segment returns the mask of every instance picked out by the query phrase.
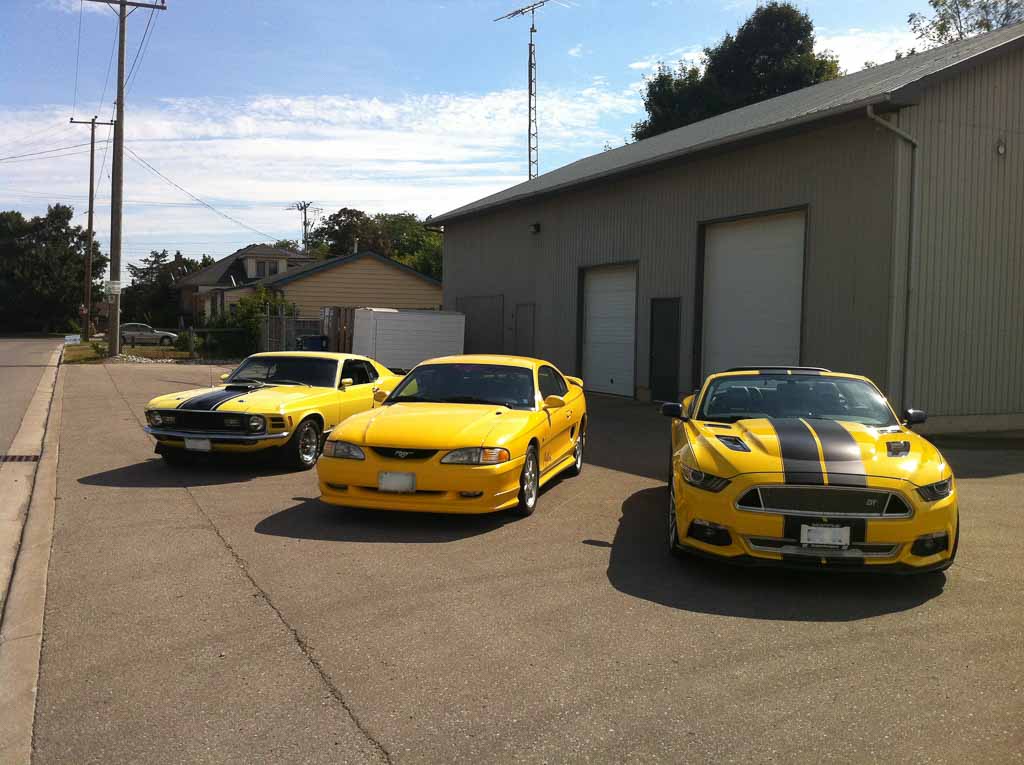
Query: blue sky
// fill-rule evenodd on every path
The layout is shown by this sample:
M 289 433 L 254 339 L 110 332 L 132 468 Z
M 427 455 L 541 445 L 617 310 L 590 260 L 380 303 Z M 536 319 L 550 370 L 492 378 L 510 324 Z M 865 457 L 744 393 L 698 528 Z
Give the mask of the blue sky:
M 328 212 L 346 204 L 373 212 L 406 210 L 433 215 L 523 180 L 525 176 L 525 86 L 528 19 L 492 22 L 519 0 L 308 0 L 298 3 L 264 0 L 167 0 L 168 10 L 153 14 L 149 38 L 127 97 L 126 138 L 129 147 L 171 179 L 248 226 L 272 237 L 298 237 L 298 215 L 284 209 L 291 200 L 311 199 Z M 557 0 L 538 13 L 541 172 L 623 141 L 642 114 L 641 79 L 660 60 L 691 59 L 749 15 L 756 3 L 742 0 Z M 102 4 L 72 0 L 5 0 L 4 24 L 0 29 L 0 158 L 87 142 L 89 128 L 65 124 L 73 109 L 77 118 L 110 117 L 114 76 L 106 76 L 116 29 L 115 15 Z M 263 236 L 210 212 L 130 158 L 126 160 L 125 254 L 134 261 L 156 246 L 222 255 Z M 865 60 L 883 61 L 912 44 L 905 18 L 926 2 L 804 0 L 818 31 L 819 47 L 835 50 L 847 70 L 858 70 Z M 0 207 L 37 214 L 51 201 L 66 201 L 84 213 L 89 156 L 78 147 L 51 158 L 0 162 Z M 109 158 L 98 186 L 97 230 L 105 246 L 109 210 Z M 130 18 L 128 63 L 132 62 L 151 13 L 140 9 Z

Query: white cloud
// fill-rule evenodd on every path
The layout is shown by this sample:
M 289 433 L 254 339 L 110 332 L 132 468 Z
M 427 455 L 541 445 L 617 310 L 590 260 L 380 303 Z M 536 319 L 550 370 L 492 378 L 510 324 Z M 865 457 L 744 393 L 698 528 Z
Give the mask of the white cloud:
M 584 47 L 582 43 L 578 43 L 567 51 L 568 55 L 571 57 L 580 58 L 584 53 Z
M 42 0 L 42 5 L 51 9 L 64 12 L 77 14 L 82 10 L 86 12 L 106 12 L 105 4 L 79 0 Z
M 519 90 L 504 90 L 479 95 L 435 94 L 386 99 L 329 95 L 302 97 L 264 96 L 243 101 L 208 99 L 175 99 L 128 110 L 126 145 L 184 187 L 244 222 L 275 237 L 296 238 L 299 218 L 284 207 L 295 199 L 311 199 L 328 211 L 347 205 L 371 212 L 409 210 L 423 215 L 439 213 L 525 180 L 525 94 Z M 225 253 L 260 238 L 199 207 L 126 155 L 124 239 L 128 259 L 139 259 L 151 246 L 181 247 L 186 254 Z M 541 91 L 539 109 L 544 156 L 561 156 L 565 162 L 600 150 L 605 143 L 621 141 L 620 131 L 602 127 L 643 111 L 633 91 L 615 89 L 598 79 L 579 91 Z M 76 148 L 71 156 L 0 164 L 0 209 L 19 209 L 29 215 L 44 212 L 47 202 L 72 202 L 84 223 L 88 151 Z M 0 135 L 29 136 L 7 155 L 83 143 L 82 134 L 68 130 L 66 105 L 44 108 L 0 111 Z M 109 160 L 97 186 L 97 232 L 106 248 L 109 213 Z
M 636 71 L 653 72 L 663 63 L 672 68 L 681 63 L 687 66 L 702 66 L 703 46 L 689 46 L 674 49 L 666 53 L 660 54 L 653 54 L 629 64 L 628 68 Z
M 897 50 L 906 50 L 916 46 L 920 48 L 920 43 L 910 31 L 893 28 L 882 30 L 866 30 L 858 28 L 850 28 L 845 30 L 832 30 L 822 29 L 818 31 L 816 47 L 818 51 L 830 50 L 838 56 L 841 68 L 849 72 L 859 71 L 869 61 L 879 64 L 894 60 Z

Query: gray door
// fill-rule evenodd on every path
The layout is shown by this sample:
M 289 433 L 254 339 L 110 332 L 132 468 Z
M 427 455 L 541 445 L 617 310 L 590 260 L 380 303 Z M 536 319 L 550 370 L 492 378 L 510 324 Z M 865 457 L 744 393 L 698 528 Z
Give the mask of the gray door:
M 465 315 L 465 353 L 500 354 L 504 352 L 503 309 L 503 295 L 494 296 L 468 296 L 458 298 L 456 302 L 457 310 Z
M 515 355 L 534 357 L 534 325 L 535 303 L 523 303 L 517 305 L 515 311 Z
M 676 401 L 680 390 L 678 378 L 680 355 L 680 298 L 661 298 L 651 300 L 650 378 L 651 395 L 653 399 L 659 401 Z

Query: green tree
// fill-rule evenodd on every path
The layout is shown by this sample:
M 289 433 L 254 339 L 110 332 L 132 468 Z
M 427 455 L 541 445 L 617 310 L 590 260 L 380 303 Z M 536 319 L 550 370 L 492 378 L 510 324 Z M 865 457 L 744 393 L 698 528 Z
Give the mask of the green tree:
M 908 19 L 911 29 L 919 39 L 930 45 L 940 45 L 1019 23 L 1024 21 L 1024 0 L 929 0 L 932 14 L 911 13 Z
M 838 59 L 830 52 L 814 53 L 814 27 L 810 17 L 790 3 L 773 1 L 759 6 L 734 34 L 728 34 L 716 45 L 704 49 L 702 68 L 681 63 L 675 71 L 662 64 L 654 76 L 648 80 L 644 101 L 647 119 L 634 125 L 633 136 L 637 141 L 726 112 L 841 76 Z
M 85 274 L 85 257 L 88 238 L 82 227 L 70 225 L 75 213 L 71 207 L 57 204 L 49 207 L 46 215 L 27 219 L 18 211 L 0 212 L 0 325 L 7 329 L 45 331 L 66 331 L 71 322 L 80 322 L 78 308 L 82 304 Z M 98 244 L 94 241 L 92 251 L 93 298 L 102 296 L 101 280 L 106 270 L 107 258 L 101 254 Z
M 183 256 L 179 249 L 172 258 L 166 248 L 160 251 L 154 250 L 137 265 L 131 263 L 127 266 L 132 284 L 122 292 L 122 321 L 142 321 L 158 327 L 172 327 L 178 325 L 177 280 L 216 261 L 207 254 L 199 260 Z
M 442 237 L 438 232 L 428 230 L 423 220 L 413 213 L 380 213 L 372 216 L 354 208 L 343 208 L 327 218 L 312 232 L 310 254 L 319 257 L 333 257 L 350 255 L 357 251 L 371 251 L 396 260 L 434 278 L 441 279 L 442 257 Z
M 332 257 L 350 255 L 356 251 L 371 250 L 380 252 L 383 243 L 379 236 L 379 231 L 372 218 L 363 211 L 351 208 L 342 208 L 328 217 L 311 233 L 311 245 L 326 245 L 328 255 Z
M 298 240 L 290 239 L 283 239 L 275 241 L 272 245 L 275 248 L 288 250 L 295 253 L 298 253 L 302 251 L 301 245 Z

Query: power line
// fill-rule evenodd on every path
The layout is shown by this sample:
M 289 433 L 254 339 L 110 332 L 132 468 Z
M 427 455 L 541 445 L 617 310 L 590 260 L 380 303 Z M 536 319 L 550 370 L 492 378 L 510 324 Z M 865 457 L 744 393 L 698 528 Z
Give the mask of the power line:
M 130 147 L 125 146 L 126 151 L 138 162 L 162 179 L 203 206 L 220 216 L 246 229 L 274 241 L 275 237 L 246 224 L 211 205 L 166 176 L 141 157 Z
M 2 164 L 6 165 L 26 162 L 50 160 L 76 156 L 82 155 L 90 151 L 84 148 L 75 150 L 67 151 L 63 153 L 54 153 L 43 156 L 38 156 L 7 160 Z
M 84 0 L 80 0 L 80 12 L 77 37 L 76 54 L 76 63 L 72 119 L 74 118 L 77 106 L 79 80 L 80 62 L 81 40 L 82 29 L 84 9 Z
M 108 62 L 108 66 L 105 77 L 104 84 L 100 99 L 97 106 L 97 112 L 101 111 L 104 103 L 111 70 L 115 51 L 117 50 L 118 34 L 115 30 L 114 40 Z
M 69 149 L 79 148 L 83 146 L 90 146 L 90 141 L 85 143 L 61 147 L 18 155 L 13 155 L 5 157 L 0 157 L 0 161 L 4 161 L 26 157 L 62 151 Z
M 155 9 L 151 9 L 143 34 L 129 70 L 125 83 L 126 93 L 130 91 L 133 77 L 136 71 L 136 67 L 139 63 L 148 39 L 152 23 L 153 23 L 155 14 Z

